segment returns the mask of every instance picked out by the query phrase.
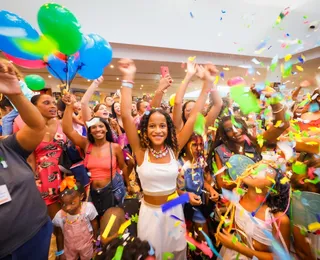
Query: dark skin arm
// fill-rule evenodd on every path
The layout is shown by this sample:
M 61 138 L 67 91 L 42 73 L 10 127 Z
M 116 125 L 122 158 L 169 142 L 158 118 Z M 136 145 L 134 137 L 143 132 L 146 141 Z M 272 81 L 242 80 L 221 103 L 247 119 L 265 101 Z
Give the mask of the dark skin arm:
M 98 222 L 97 218 L 93 219 L 91 222 L 90 220 L 93 230 L 93 236 L 94 240 L 97 240 L 98 236 L 99 225 Z
M 59 227 L 54 227 L 56 238 L 57 250 L 58 252 L 64 249 L 64 235 L 63 237 L 62 229 Z M 55 258 L 59 260 L 64 260 L 66 259 L 64 254 L 58 257 Z

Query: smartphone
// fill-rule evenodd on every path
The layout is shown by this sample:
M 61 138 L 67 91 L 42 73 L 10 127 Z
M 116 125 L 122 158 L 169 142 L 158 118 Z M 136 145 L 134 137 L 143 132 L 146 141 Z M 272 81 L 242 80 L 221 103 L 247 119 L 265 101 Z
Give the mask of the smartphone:
M 161 66 L 160 68 L 162 77 L 164 77 L 169 74 L 169 68 L 166 66 Z

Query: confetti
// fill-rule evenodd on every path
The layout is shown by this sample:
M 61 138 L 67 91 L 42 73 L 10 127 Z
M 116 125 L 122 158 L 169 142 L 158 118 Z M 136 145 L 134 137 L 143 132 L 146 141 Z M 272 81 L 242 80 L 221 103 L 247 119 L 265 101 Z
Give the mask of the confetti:
M 296 65 L 296 69 L 301 72 L 305 71 L 304 70 L 303 67 L 302 67 L 298 65 Z
M 307 165 L 301 162 L 298 161 L 296 162 L 292 165 L 292 169 L 294 173 L 299 174 L 305 174 L 307 171 Z
M 200 113 L 198 113 L 195 124 L 194 125 L 194 131 L 196 134 L 203 135 L 205 131 L 205 127 L 206 121 L 205 117 Z
M 181 204 L 189 202 L 189 197 L 188 193 L 186 193 L 174 199 L 169 201 L 161 206 L 162 210 L 162 212 L 165 212 L 172 208 L 177 206 Z
M 169 252 L 165 252 L 164 254 L 163 252 L 163 256 L 162 259 L 165 260 L 171 260 L 172 259 L 173 260 L 174 258 L 174 254 Z
M 193 14 L 194 13 L 190 12 L 190 17 L 193 18 L 194 18 Z
M 205 243 L 201 243 L 201 244 L 192 238 L 191 235 L 186 234 L 185 239 L 186 237 L 187 242 L 192 244 L 196 246 L 198 248 L 206 255 L 210 258 L 212 258 L 213 254 L 213 253 L 210 249 Z
M 119 236 L 120 235 L 124 233 L 124 232 L 128 227 L 129 226 L 130 226 L 132 222 L 131 223 L 131 219 L 128 220 L 121 225 L 118 231 Z
M 225 10 L 221 10 L 221 11 L 224 15 L 226 12 Z
M 172 108 L 174 106 L 176 94 L 172 94 L 169 99 L 169 104 Z
M 280 181 L 280 183 L 284 185 L 285 184 L 290 181 L 287 177 L 283 177 Z
M 259 188 L 255 187 L 255 190 L 257 194 L 263 193 L 261 192 L 263 191 Z
M 224 72 L 220 72 L 220 77 L 223 78 L 224 78 L 225 74 L 224 76 Z
M 251 61 L 257 65 L 259 65 L 261 63 L 255 58 L 254 57 Z
M 120 246 L 118 246 L 115 254 L 113 258 L 111 259 L 114 260 L 121 260 L 122 258 L 122 256 L 124 248 L 121 244 Z
M 319 222 L 315 222 L 313 223 L 312 223 L 308 225 L 308 229 L 310 232 L 314 232 L 320 229 L 320 223 Z
M 299 62 L 303 64 L 306 60 L 305 56 L 301 54 L 301 56 L 300 54 L 298 58 Z
M 106 227 L 102 235 L 102 236 L 105 240 L 107 238 L 112 227 L 115 221 L 116 217 L 114 214 L 112 214 Z
M 268 176 L 266 176 L 266 179 L 270 181 L 274 184 L 276 183 L 274 179 Z
M 290 60 L 292 57 L 292 55 L 291 54 L 287 54 L 284 58 L 286 62 Z
M 196 58 L 196 56 L 190 56 L 188 59 L 188 61 L 193 62 Z
M 213 245 L 211 240 L 206 233 L 202 230 L 199 231 L 204 235 L 202 236 L 204 236 L 207 243 L 212 251 L 219 259 L 223 259 L 222 257 L 217 251 Z

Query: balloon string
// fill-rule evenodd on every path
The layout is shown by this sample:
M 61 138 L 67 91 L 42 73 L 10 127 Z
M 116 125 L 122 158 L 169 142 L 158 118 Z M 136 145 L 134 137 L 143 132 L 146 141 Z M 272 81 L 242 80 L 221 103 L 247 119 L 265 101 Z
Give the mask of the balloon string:
M 81 66 L 77 66 L 77 68 L 69 83 L 70 87 L 76 75 L 79 70 L 79 68 L 80 70 L 82 66 L 80 65 Z
M 69 71 L 68 62 L 69 56 L 66 56 L 66 71 L 67 69 L 66 74 L 66 89 L 68 93 L 69 91 L 70 88 L 69 87 L 68 77 L 69 79 Z
M 60 76 L 61 75 L 57 75 L 59 74 L 53 69 L 49 63 L 47 63 L 47 65 L 54 73 L 59 79 L 60 80 L 62 84 L 66 84 L 65 83 Z

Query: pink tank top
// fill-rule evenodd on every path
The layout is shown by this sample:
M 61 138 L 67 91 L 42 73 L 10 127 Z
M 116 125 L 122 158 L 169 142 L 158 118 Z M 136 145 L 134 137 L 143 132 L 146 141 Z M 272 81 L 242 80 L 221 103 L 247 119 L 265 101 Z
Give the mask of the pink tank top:
M 85 164 L 85 166 L 91 174 L 91 180 L 102 180 L 109 179 L 111 178 L 110 163 L 110 153 L 106 156 L 102 157 L 96 157 L 92 155 L 91 154 L 93 144 L 90 144 L 87 151 L 84 164 Z M 117 160 L 116 156 L 112 153 L 112 172 L 113 176 L 114 176 L 117 170 Z

